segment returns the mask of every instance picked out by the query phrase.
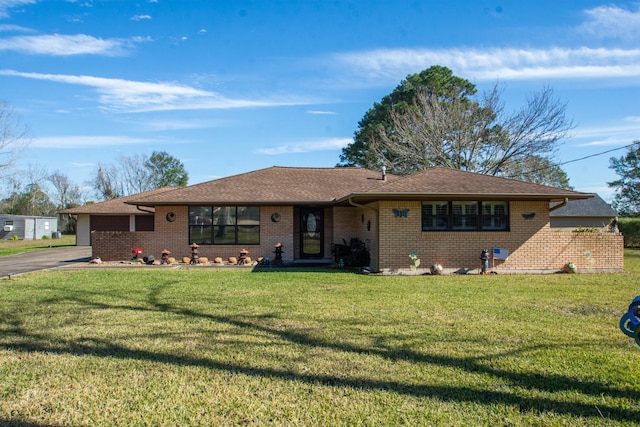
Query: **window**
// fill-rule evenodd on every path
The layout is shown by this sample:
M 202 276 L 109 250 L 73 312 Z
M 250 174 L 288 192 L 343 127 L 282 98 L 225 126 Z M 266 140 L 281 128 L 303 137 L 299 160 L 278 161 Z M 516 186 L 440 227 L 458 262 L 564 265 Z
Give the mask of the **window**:
M 243 206 L 191 206 L 189 212 L 189 241 L 202 245 L 233 245 L 237 244 L 250 245 L 260 243 L 260 208 Z
M 509 222 L 508 211 L 508 202 L 500 201 L 424 201 L 422 204 L 422 231 L 507 231 Z
M 500 231 L 508 229 L 508 202 L 490 202 L 482 202 L 482 230 L 495 230 Z
M 452 225 L 451 229 L 455 231 L 474 231 L 478 229 L 478 202 L 466 202 L 452 202 Z
M 449 206 L 448 202 L 423 202 L 422 207 L 422 229 L 431 231 L 440 230 L 448 230 L 449 212 Z

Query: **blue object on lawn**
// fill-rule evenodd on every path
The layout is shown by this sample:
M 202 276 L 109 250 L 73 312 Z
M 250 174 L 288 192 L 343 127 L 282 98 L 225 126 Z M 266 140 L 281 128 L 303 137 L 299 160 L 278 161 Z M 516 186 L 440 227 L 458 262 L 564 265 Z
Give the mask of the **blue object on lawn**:
M 633 300 L 629 306 L 627 312 L 620 318 L 619 326 L 622 332 L 626 335 L 634 339 L 637 345 L 640 346 L 640 296 L 636 296 Z

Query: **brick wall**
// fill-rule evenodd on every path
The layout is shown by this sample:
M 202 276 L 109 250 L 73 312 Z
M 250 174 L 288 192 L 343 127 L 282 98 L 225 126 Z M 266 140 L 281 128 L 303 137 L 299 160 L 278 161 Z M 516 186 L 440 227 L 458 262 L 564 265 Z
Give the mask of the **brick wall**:
M 421 260 L 421 267 L 428 268 L 431 264 L 440 263 L 447 270 L 474 270 L 480 267 L 481 250 L 496 247 L 510 250 L 509 260 L 490 262 L 490 267 L 496 271 L 559 270 L 566 262 L 574 262 L 580 271 L 620 271 L 623 267 L 623 236 L 619 233 L 590 233 L 558 232 L 550 230 L 548 202 L 510 202 L 510 232 L 421 232 L 421 205 L 420 201 L 400 202 L 385 201 L 366 207 L 337 207 L 325 209 L 325 257 L 331 256 L 331 244 L 357 237 L 366 243 L 371 253 L 372 267 L 384 270 L 409 268 L 410 262 L 409 254 L 415 250 Z M 92 233 L 93 255 L 106 260 L 126 260 L 131 258 L 131 248 L 141 247 L 145 253 L 159 258 L 162 250 L 167 248 L 177 259 L 190 256 L 188 236 L 188 211 L 186 207 L 170 206 L 158 206 L 156 210 L 154 226 L 155 232 L 121 232 L 98 231 Z M 253 259 L 263 256 L 273 258 L 274 245 L 279 242 L 283 244 L 285 263 L 296 258 L 299 228 L 293 206 L 263 206 L 260 211 L 261 241 L 259 245 L 200 246 L 198 255 L 209 258 L 238 256 L 241 249 L 246 248 Z M 392 208 L 409 209 L 407 217 L 395 217 Z M 167 212 L 174 212 L 176 219 L 172 223 L 166 220 Z M 271 218 L 272 213 L 280 213 L 280 220 L 274 223 Z M 522 214 L 533 214 L 533 218 L 525 219 Z
M 480 268 L 480 254 L 483 249 L 502 248 L 510 251 L 509 260 L 495 260 L 495 270 L 559 270 L 567 262 L 574 262 L 579 270 L 606 270 L 617 271 L 623 269 L 623 236 L 618 233 L 590 233 L 552 232 L 549 226 L 548 202 L 510 202 L 510 232 L 421 232 L 421 202 L 381 202 L 379 211 L 380 225 L 380 269 L 408 269 L 411 261 L 409 255 L 413 250 L 417 253 L 423 268 L 439 262 L 446 270 L 471 270 Z M 393 213 L 392 208 L 409 209 L 407 217 L 396 218 Z M 534 218 L 524 219 L 523 213 L 530 217 L 535 212 Z

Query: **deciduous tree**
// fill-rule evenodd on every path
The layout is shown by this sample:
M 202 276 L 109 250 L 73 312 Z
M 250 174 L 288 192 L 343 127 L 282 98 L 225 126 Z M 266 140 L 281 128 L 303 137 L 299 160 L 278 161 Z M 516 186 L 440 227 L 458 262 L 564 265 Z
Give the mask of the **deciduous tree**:
M 54 215 L 57 211 L 54 205 L 38 183 L 32 183 L 25 186 L 21 192 L 12 194 L 5 201 L 4 213 L 16 215 L 45 216 Z
M 139 154 L 119 157 L 115 164 L 109 165 L 100 163 L 92 183 L 99 198 L 108 200 L 155 189 L 167 186 L 177 187 L 187 185 L 188 175 L 182 162 L 163 151 L 159 152 L 154 152 L 148 157 Z
M 23 124 L 10 106 L 0 100 L 0 175 L 8 169 L 13 163 L 22 150 L 27 147 L 30 141 L 28 137 L 29 128 Z
M 72 183 L 67 175 L 59 171 L 56 171 L 48 176 L 48 180 L 53 188 L 50 199 L 57 206 L 58 211 L 74 207 L 80 205 L 82 201 L 82 192 L 79 185 Z M 58 229 L 68 233 L 75 233 L 76 229 L 76 221 L 74 217 L 68 214 L 59 214 Z
M 358 166 L 374 169 L 385 165 L 390 172 L 403 175 L 414 173 L 436 165 L 499 176 L 512 177 L 534 182 L 565 187 L 569 187 L 567 175 L 551 161 L 560 140 L 565 137 L 572 124 L 565 116 L 566 105 L 556 99 L 551 89 L 547 87 L 532 95 L 521 109 L 507 115 L 500 99 L 501 91 L 498 85 L 480 96 L 472 83 L 455 75 L 446 67 L 434 66 L 418 74 L 409 75 L 395 90 L 373 106 L 360 121 L 352 143 L 342 149 L 339 166 Z

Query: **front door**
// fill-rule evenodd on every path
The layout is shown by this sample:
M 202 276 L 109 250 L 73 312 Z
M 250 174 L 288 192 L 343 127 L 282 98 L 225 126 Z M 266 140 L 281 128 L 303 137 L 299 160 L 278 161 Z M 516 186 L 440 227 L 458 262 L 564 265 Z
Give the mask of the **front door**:
M 323 237 L 323 222 L 324 224 L 323 211 L 321 208 L 300 208 L 300 218 L 301 222 L 300 227 L 300 245 L 301 249 L 300 254 L 302 258 L 310 259 L 311 258 L 324 258 Z

